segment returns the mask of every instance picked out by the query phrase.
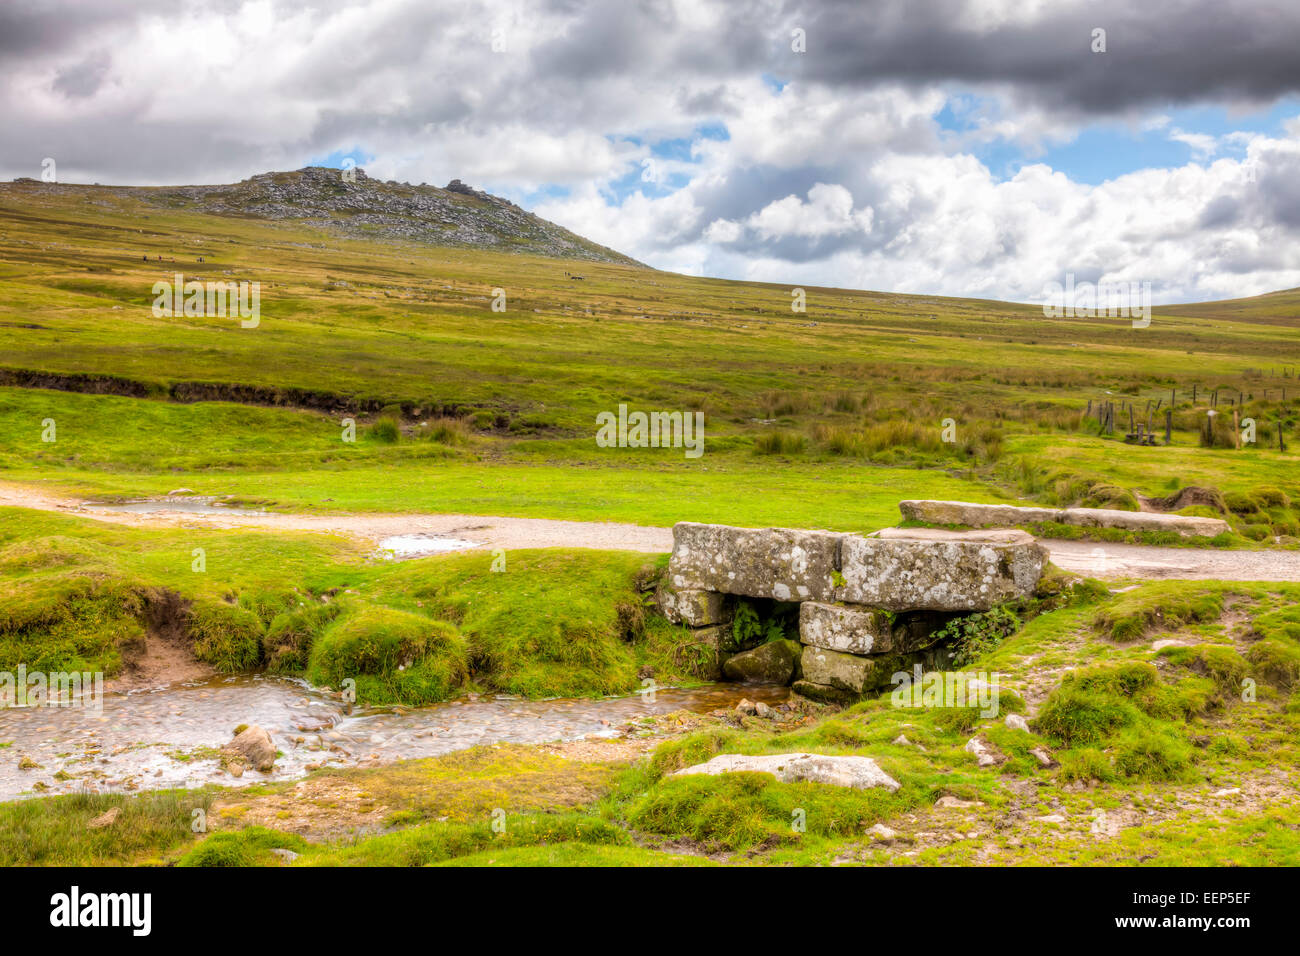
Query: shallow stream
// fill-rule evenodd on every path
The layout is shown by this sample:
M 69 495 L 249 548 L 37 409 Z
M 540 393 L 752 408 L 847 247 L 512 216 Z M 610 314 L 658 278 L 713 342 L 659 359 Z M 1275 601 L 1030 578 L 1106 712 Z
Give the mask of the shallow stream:
M 788 697 L 788 687 L 717 684 L 688 689 L 658 689 L 652 694 L 618 698 L 531 700 L 486 696 L 419 708 L 380 708 L 350 713 L 338 695 L 319 691 L 301 680 L 263 675 L 227 676 L 103 696 L 103 706 L 0 708 L 0 800 L 87 790 L 101 792 L 199 786 L 212 782 L 232 786 L 301 777 L 317 765 L 346 767 L 433 756 L 480 745 L 505 742 L 527 744 L 619 735 L 621 726 L 644 717 L 684 709 L 699 712 L 734 706 L 742 697 L 775 705 Z M 215 751 L 230 741 L 239 724 L 258 724 L 269 732 L 281 754 L 269 775 L 250 770 L 237 779 L 221 768 Z

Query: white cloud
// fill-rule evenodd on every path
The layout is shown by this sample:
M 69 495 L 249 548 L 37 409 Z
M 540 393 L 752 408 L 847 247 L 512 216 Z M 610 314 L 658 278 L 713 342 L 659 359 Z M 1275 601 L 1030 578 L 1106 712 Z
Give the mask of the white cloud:
M 794 195 L 772 202 L 750 217 L 747 223 L 761 239 L 782 238 L 790 236 L 803 237 L 835 236 L 855 231 L 871 232 L 873 213 L 870 207 L 854 212 L 852 194 L 843 185 L 831 185 L 818 182 L 807 192 L 808 201 L 804 202 Z
M 1192 151 L 1194 158 L 1203 159 L 1215 154 L 1219 148 L 1219 141 L 1214 135 L 1184 131 L 1176 126 L 1168 131 L 1168 137 L 1171 141 L 1180 142 L 1189 147 Z
M 1157 303 L 1252 295 L 1300 285 L 1300 237 L 1293 226 L 1276 221 L 1263 182 L 1300 166 L 1300 138 L 1253 137 L 1242 159 L 1219 159 L 1206 168 L 1193 162 L 1179 168 L 1139 170 L 1095 186 L 1079 183 L 1043 164 L 1026 166 L 1013 178 L 1000 182 L 972 156 L 880 156 L 865 173 L 881 197 L 869 208 L 854 209 L 853 196 L 841 185 L 817 184 L 803 198 L 786 196 L 741 219 L 714 218 L 703 225 L 697 239 L 688 227 L 679 231 L 680 246 L 662 241 L 669 224 L 698 221 L 699 207 L 690 201 L 695 185 L 663 199 L 628 198 L 620 211 L 589 198 L 581 218 L 569 215 L 570 203 L 550 203 L 547 216 L 575 228 L 602 226 L 605 240 L 652 264 L 689 272 L 701 271 L 756 280 L 1039 301 L 1048 282 L 1063 282 L 1067 273 L 1094 281 L 1151 281 Z M 812 260 L 781 256 L 785 241 L 840 236 L 859 230 L 871 241 L 840 246 Z M 1232 221 L 1206 222 L 1217 203 L 1239 211 Z
M 1270 91 L 1294 75 L 1293 60 L 1235 55 L 1203 73 L 1169 73 L 1194 54 L 1168 59 L 1169 37 L 1145 34 L 1151 22 L 1215 49 L 1221 32 L 1251 26 L 1245 13 L 1207 33 L 1192 16 L 1171 19 L 1119 6 L 1104 63 L 1085 53 L 1092 5 L 1034 0 L 943 0 L 929 5 L 883 2 L 868 35 L 830 35 L 832 26 L 863 14 L 846 8 L 808 8 L 810 48 L 802 57 L 788 52 L 789 11 L 775 0 L 738 7 L 711 0 L 672 0 L 643 4 L 542 4 L 513 0 L 370 0 L 339 6 L 268 0 L 210 7 L 145 0 L 128 16 L 98 4 L 50 18 L 44 40 L 0 72 L 0 109 L 6 117 L 0 175 L 39 175 L 41 157 L 54 156 L 63 179 L 144 184 L 230 181 L 354 148 L 374 157 L 367 170 L 378 178 L 440 183 L 454 178 L 520 198 L 550 186 L 569 190 L 535 208 L 545 217 L 661 268 L 776 281 L 1030 299 L 1066 273 L 1150 280 L 1162 300 L 1248 294 L 1300 283 L 1300 159 L 1300 116 L 1275 138 L 1236 131 L 1217 136 L 1172 125 L 1173 99 L 1148 100 L 1151 83 L 1197 80 L 1205 96 L 1220 95 L 1219 74 L 1232 66 L 1238 95 L 1253 60 L 1269 59 L 1260 83 Z M 1039 163 L 1006 179 L 974 157 L 989 148 L 1031 160 L 1102 120 L 1162 134 L 1191 148 L 1191 162 L 1181 168 L 1134 171 L 1093 187 Z M 909 43 L 905 65 L 874 74 L 895 34 Z M 652 157 L 660 176 L 641 192 L 642 162 Z M 951 45 L 930 50 L 919 39 L 939 34 Z M 942 53 L 962 53 L 965 81 Z M 1268 35 L 1284 53 L 1288 34 L 1279 27 Z M 492 51 L 493 29 L 502 29 L 507 49 Z M 657 143 L 688 140 L 664 156 Z M 725 137 L 698 135 L 704 127 L 725 129 Z M 857 47 L 882 43 L 873 59 Z

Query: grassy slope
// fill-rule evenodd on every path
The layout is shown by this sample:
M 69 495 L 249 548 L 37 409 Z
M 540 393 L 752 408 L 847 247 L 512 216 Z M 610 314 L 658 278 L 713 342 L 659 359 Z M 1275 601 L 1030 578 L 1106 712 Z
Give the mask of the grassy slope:
M 1121 319 L 1046 319 L 1034 308 L 991 302 L 810 288 L 807 314 L 791 313 L 787 288 L 676 276 L 623 266 L 584 265 L 585 281 L 568 281 L 561 261 L 414 245 L 341 240 L 297 226 L 159 210 L 104 192 L 71 188 L 54 194 L 0 190 L 0 354 L 5 368 L 125 377 L 155 388 L 186 382 L 304 388 L 418 409 L 420 420 L 448 411 L 469 417 L 470 442 L 448 448 L 408 435 L 400 444 L 342 443 L 338 415 L 110 399 L 0 388 L 0 477 L 49 480 L 82 492 L 152 495 L 178 485 L 254 496 L 295 507 L 462 511 L 670 523 L 690 516 L 752 524 L 811 524 L 850 528 L 892 523 L 895 497 L 1049 497 L 1062 476 L 1163 493 L 1172 478 L 1242 491 L 1275 485 L 1300 499 L 1294 457 L 1263 446 L 1243 452 L 1193 449 L 1203 409 L 1191 406 L 1189 388 L 1243 390 L 1266 438 L 1277 420 L 1294 429 L 1292 380 L 1268 377 L 1295 354 L 1296 295 L 1166 311 L 1140 331 Z M 702 410 L 706 415 L 707 454 L 689 461 L 677 450 L 596 449 L 594 417 L 624 402 L 638 409 Z M 151 285 L 179 270 L 191 277 L 261 281 L 263 321 L 255 330 L 216 318 L 152 318 Z M 1175 449 L 1133 449 L 1097 436 L 1081 412 L 1091 398 L 1167 399 L 1170 385 L 1179 389 Z M 39 442 L 46 417 L 58 424 L 58 443 Z M 939 441 L 945 417 L 957 423 L 956 445 Z M 507 292 L 507 311 L 490 311 L 492 289 Z M 1290 514 L 1276 517 L 1275 532 L 1289 533 Z M 390 478 L 396 464 L 410 477 L 398 487 Z M 145 253 L 178 260 L 143 262 Z
M 506 573 L 491 572 L 492 554 L 478 553 L 394 564 L 371 560 L 350 544 L 327 536 L 236 533 L 188 529 L 147 531 L 68 516 L 0 508 L 0 668 L 85 669 L 115 673 L 147 628 L 147 597 L 157 588 L 175 592 L 191 603 L 186 625 L 198 656 L 226 671 L 268 666 L 282 673 L 310 673 L 324 684 L 355 676 L 361 700 L 421 704 L 484 687 L 534 697 L 630 693 L 639 687 L 638 670 L 649 662 L 664 683 L 690 679 L 689 662 L 673 662 L 674 628 L 648 613 L 638 582 L 655 564 L 637 553 L 547 550 L 510 552 Z M 411 656 L 427 664 L 398 672 L 397 663 Z M 194 571 L 195 548 L 204 550 L 204 570 Z

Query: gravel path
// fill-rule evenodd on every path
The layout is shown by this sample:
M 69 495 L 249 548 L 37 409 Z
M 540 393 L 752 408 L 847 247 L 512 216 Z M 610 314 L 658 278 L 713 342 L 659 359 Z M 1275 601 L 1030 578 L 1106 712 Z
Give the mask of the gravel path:
M 0 507 L 20 507 L 77 514 L 109 522 L 145 527 L 249 528 L 330 533 L 354 537 L 372 545 L 390 537 L 414 535 L 463 539 L 483 548 L 522 549 L 526 548 L 571 547 L 663 553 L 672 551 L 672 529 L 627 524 L 447 514 L 396 514 L 368 513 L 318 514 L 298 513 L 251 513 L 219 508 L 200 513 L 161 510 L 148 512 L 108 510 L 70 498 L 63 498 L 21 485 L 0 484 Z M 168 500 L 158 501 L 159 509 L 167 509 Z
M 1265 550 L 1253 551 L 1162 547 L 1046 539 L 1041 542 L 1050 550 L 1052 562 L 1062 569 L 1103 579 L 1115 578 L 1300 582 L 1300 551 Z
M 0 505 L 75 513 L 102 520 L 137 526 L 241 528 L 332 533 L 356 538 L 373 545 L 396 535 L 462 539 L 484 549 L 568 547 L 665 553 L 672 549 L 672 529 L 614 523 L 446 514 L 336 514 L 230 513 L 126 512 L 110 511 L 20 485 L 0 484 Z M 1300 581 L 1300 551 L 1252 551 L 1162 547 L 1044 539 L 1054 563 L 1063 569 L 1104 579 L 1207 579 L 1253 581 Z

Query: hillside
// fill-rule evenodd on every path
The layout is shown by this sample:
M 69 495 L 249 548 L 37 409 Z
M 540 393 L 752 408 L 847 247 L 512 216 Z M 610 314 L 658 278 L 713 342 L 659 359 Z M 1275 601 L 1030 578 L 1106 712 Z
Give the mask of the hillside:
M 1135 330 L 1126 318 L 1044 318 L 1041 308 L 993 301 L 808 287 L 806 312 L 792 312 L 789 286 L 678 276 L 621 262 L 585 262 L 572 282 L 572 259 L 373 236 L 345 237 L 266 184 L 177 191 L 17 184 L 0 187 L 0 467 L 10 480 L 37 479 L 97 494 L 159 494 L 181 485 L 211 493 L 234 493 L 296 507 L 447 511 L 668 524 L 689 518 L 742 524 L 863 528 L 894 522 L 899 498 L 1029 499 L 1055 504 L 1136 504 L 1193 483 L 1234 495 L 1238 526 L 1256 539 L 1300 537 L 1295 326 L 1300 312 L 1292 295 L 1156 310 L 1151 326 Z M 597 447 L 594 421 L 620 406 L 704 413 L 708 453 L 691 461 L 677 449 Z M 152 315 L 153 288 L 178 274 L 199 281 L 253 280 L 261 285 L 261 322 L 253 329 L 214 315 Z M 1160 432 L 1172 396 L 1173 447 L 1125 445 L 1130 415 Z M 1236 449 L 1228 439 L 1233 410 L 1257 423 L 1260 442 Z M 1222 400 L 1215 448 L 1198 442 L 1216 391 Z M 1102 402 L 1115 403 L 1117 429 L 1103 435 L 1095 412 Z M 339 419 L 359 415 L 359 441 L 339 442 Z M 58 443 L 41 441 L 43 420 L 58 421 Z M 245 188 L 265 198 L 240 205 L 233 192 Z M 452 193 L 446 202 L 484 204 L 486 199 Z M 293 189 L 320 190 L 292 173 Z
M 273 221 L 290 220 L 346 237 L 413 241 L 435 245 L 527 253 L 557 258 L 640 265 L 633 260 L 534 215 L 507 200 L 471 188 L 455 179 L 444 188 L 371 179 L 361 168 L 349 170 L 347 179 L 339 169 L 307 167 L 293 172 L 267 172 L 233 184 L 162 187 L 110 187 L 49 184 L 27 179 L 0 185 L 0 203 L 18 202 L 33 194 L 71 195 L 89 204 L 102 205 L 107 197 L 137 199 L 158 208 Z

